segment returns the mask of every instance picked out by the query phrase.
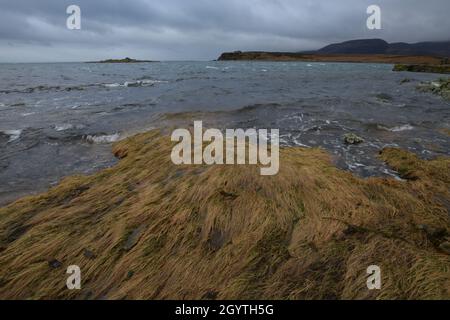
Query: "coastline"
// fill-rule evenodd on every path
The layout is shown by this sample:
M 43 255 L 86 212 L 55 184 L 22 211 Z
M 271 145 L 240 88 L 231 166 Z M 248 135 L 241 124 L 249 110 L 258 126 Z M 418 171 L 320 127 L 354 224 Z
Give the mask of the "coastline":
M 329 154 L 317 148 L 286 147 L 280 150 L 280 173 L 273 177 L 261 177 L 257 166 L 175 166 L 170 162 L 171 138 L 155 130 L 115 143 L 113 151 L 120 160 L 118 164 L 93 175 L 69 177 L 46 193 L 21 199 L 0 210 L 0 280 L 0 294 L 1 298 L 54 299 L 74 298 L 81 299 L 132 299 L 199 299 L 207 297 L 222 299 L 270 298 L 275 299 L 392 299 L 401 296 L 406 299 L 432 298 L 445 299 L 450 298 L 446 269 L 449 262 L 450 157 L 444 157 L 429 161 L 419 159 L 411 153 L 397 149 L 380 150 L 380 157 L 400 173 L 405 182 L 382 178 L 361 179 L 332 165 Z M 75 292 L 64 290 L 60 284 L 60 272 L 75 261 L 85 270 L 83 291 Z M 375 261 L 385 270 L 383 290 L 375 292 L 366 290 L 363 278 L 368 261 Z M 428 282 L 419 284 L 423 290 L 416 290 L 417 284 L 425 272 L 429 277 Z
M 360 63 L 374 63 L 397 64 L 414 64 L 437 65 L 442 64 L 443 58 L 431 56 L 423 56 L 415 55 L 407 56 L 383 54 L 309 54 L 301 53 L 279 52 L 268 52 L 260 51 L 248 52 L 236 51 L 234 52 L 223 53 L 218 59 L 218 61 L 294 61 L 317 62 L 337 62 Z

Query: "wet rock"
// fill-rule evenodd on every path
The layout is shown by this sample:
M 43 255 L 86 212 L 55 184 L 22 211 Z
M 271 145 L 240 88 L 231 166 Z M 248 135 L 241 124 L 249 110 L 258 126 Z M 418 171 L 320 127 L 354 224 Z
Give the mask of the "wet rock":
M 83 254 L 86 258 L 91 259 L 95 259 L 96 257 L 95 253 L 87 249 L 84 249 Z
M 62 265 L 62 263 L 56 259 L 51 259 L 53 260 L 48 261 L 49 267 L 53 268 L 54 269 L 60 268 Z
M 450 101 L 450 78 L 445 79 L 443 78 L 436 81 L 428 82 L 421 83 L 417 88 L 419 91 L 426 92 L 430 92 L 441 96 L 445 99 Z
M 207 240 L 207 244 L 210 249 L 215 251 L 218 250 L 224 246 L 227 240 L 226 234 L 220 230 L 214 227 L 211 231 Z
M 132 231 L 130 235 L 128 236 L 123 248 L 125 251 L 129 251 L 130 250 L 136 245 L 140 238 L 145 228 L 144 226 L 140 226 Z
M 417 227 L 421 230 L 423 230 L 430 239 L 437 239 L 442 238 L 446 236 L 447 232 L 445 228 L 438 228 L 424 224 L 422 224 Z
M 448 241 L 444 242 L 438 247 L 441 249 L 441 250 L 445 252 L 445 253 L 450 255 L 450 242 Z
M 221 192 L 220 190 L 220 195 L 223 197 L 227 200 L 234 200 L 239 197 L 238 196 L 238 195 L 233 193 L 225 192 L 227 191 L 222 190 Z
M 360 137 L 355 134 L 351 133 L 349 133 L 344 135 L 344 142 L 347 144 L 353 144 L 351 145 L 358 144 L 364 142 L 364 139 Z
M 206 292 L 202 297 L 202 299 L 207 300 L 216 300 L 218 295 L 218 292 L 213 290 L 210 290 Z

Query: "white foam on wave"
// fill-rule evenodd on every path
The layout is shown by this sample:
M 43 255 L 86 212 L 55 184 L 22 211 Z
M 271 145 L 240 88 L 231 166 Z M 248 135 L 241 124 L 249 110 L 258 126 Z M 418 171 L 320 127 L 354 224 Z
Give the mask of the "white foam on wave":
M 59 131 L 64 131 L 72 129 L 82 129 L 86 126 L 81 124 L 75 125 L 68 123 L 64 123 L 66 124 L 56 125 L 54 127 L 55 131 L 61 132 Z
M 401 181 L 407 181 L 403 179 L 398 175 L 398 173 L 392 171 L 387 169 L 383 169 L 382 171 L 383 173 L 392 177 L 396 180 Z
M 122 85 L 118 83 L 113 83 L 111 84 L 103 84 L 103 86 L 110 88 L 119 87 Z
M 167 81 L 157 80 L 153 80 L 147 79 L 145 80 L 140 80 L 132 81 L 128 81 L 122 84 L 121 83 L 103 84 L 103 86 L 108 88 L 125 87 L 139 87 L 152 86 L 158 83 L 167 83 Z
M 408 124 L 405 125 L 397 126 L 390 128 L 383 126 L 379 125 L 378 127 L 383 130 L 386 130 L 392 132 L 396 132 L 409 131 L 414 129 L 414 127 L 412 125 Z
M 206 66 L 206 69 L 211 69 L 218 70 L 219 68 L 218 67 L 210 66 Z
M 118 141 L 120 138 L 120 134 L 118 133 L 113 133 L 115 134 L 107 135 L 89 135 L 85 137 L 85 140 L 91 143 L 100 144 L 108 143 L 112 143 Z
M 22 130 L 3 130 L 1 132 L 9 136 L 9 138 L 8 142 L 12 142 L 19 139 L 22 133 Z
M 57 125 L 55 126 L 55 130 L 59 132 L 59 131 L 63 131 L 68 130 L 73 128 L 73 125 L 71 124 L 63 124 L 61 125 Z

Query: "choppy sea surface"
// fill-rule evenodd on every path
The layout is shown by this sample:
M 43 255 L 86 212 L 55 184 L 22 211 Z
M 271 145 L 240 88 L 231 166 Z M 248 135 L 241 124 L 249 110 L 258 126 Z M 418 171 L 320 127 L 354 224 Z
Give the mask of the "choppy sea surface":
M 411 73 L 394 73 L 391 65 L 363 64 L 287 62 L 161 62 L 136 64 L 93 64 L 77 63 L 43 64 L 0 64 L 0 204 L 4 204 L 23 195 L 41 191 L 56 183 L 64 176 L 89 173 L 113 165 L 116 161 L 111 153 L 111 143 L 134 133 L 158 127 L 168 128 L 188 124 L 184 119 L 204 120 L 206 124 L 219 128 L 257 128 L 280 129 L 280 144 L 309 147 L 323 147 L 335 156 L 336 165 L 361 176 L 396 176 L 376 156 L 383 147 L 394 146 L 411 150 L 423 158 L 431 158 L 450 153 L 449 137 L 441 130 L 450 127 L 450 104 L 438 96 L 417 91 L 415 87 L 422 82 L 436 80 L 440 75 Z M 345 133 L 355 133 L 366 141 L 358 145 L 346 145 L 342 139 Z

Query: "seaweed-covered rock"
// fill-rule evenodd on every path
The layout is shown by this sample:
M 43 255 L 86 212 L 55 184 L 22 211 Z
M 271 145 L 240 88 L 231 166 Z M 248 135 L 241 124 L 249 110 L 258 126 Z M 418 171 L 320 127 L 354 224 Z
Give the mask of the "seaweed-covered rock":
M 450 78 L 444 79 L 446 78 L 442 78 L 436 81 L 428 82 L 421 83 L 418 87 L 418 91 L 419 90 L 423 92 L 430 92 L 441 96 L 445 99 L 450 101 Z
M 344 142 L 347 144 L 353 144 L 351 145 L 358 144 L 364 142 L 364 139 L 360 137 L 353 133 L 348 133 L 344 135 Z

